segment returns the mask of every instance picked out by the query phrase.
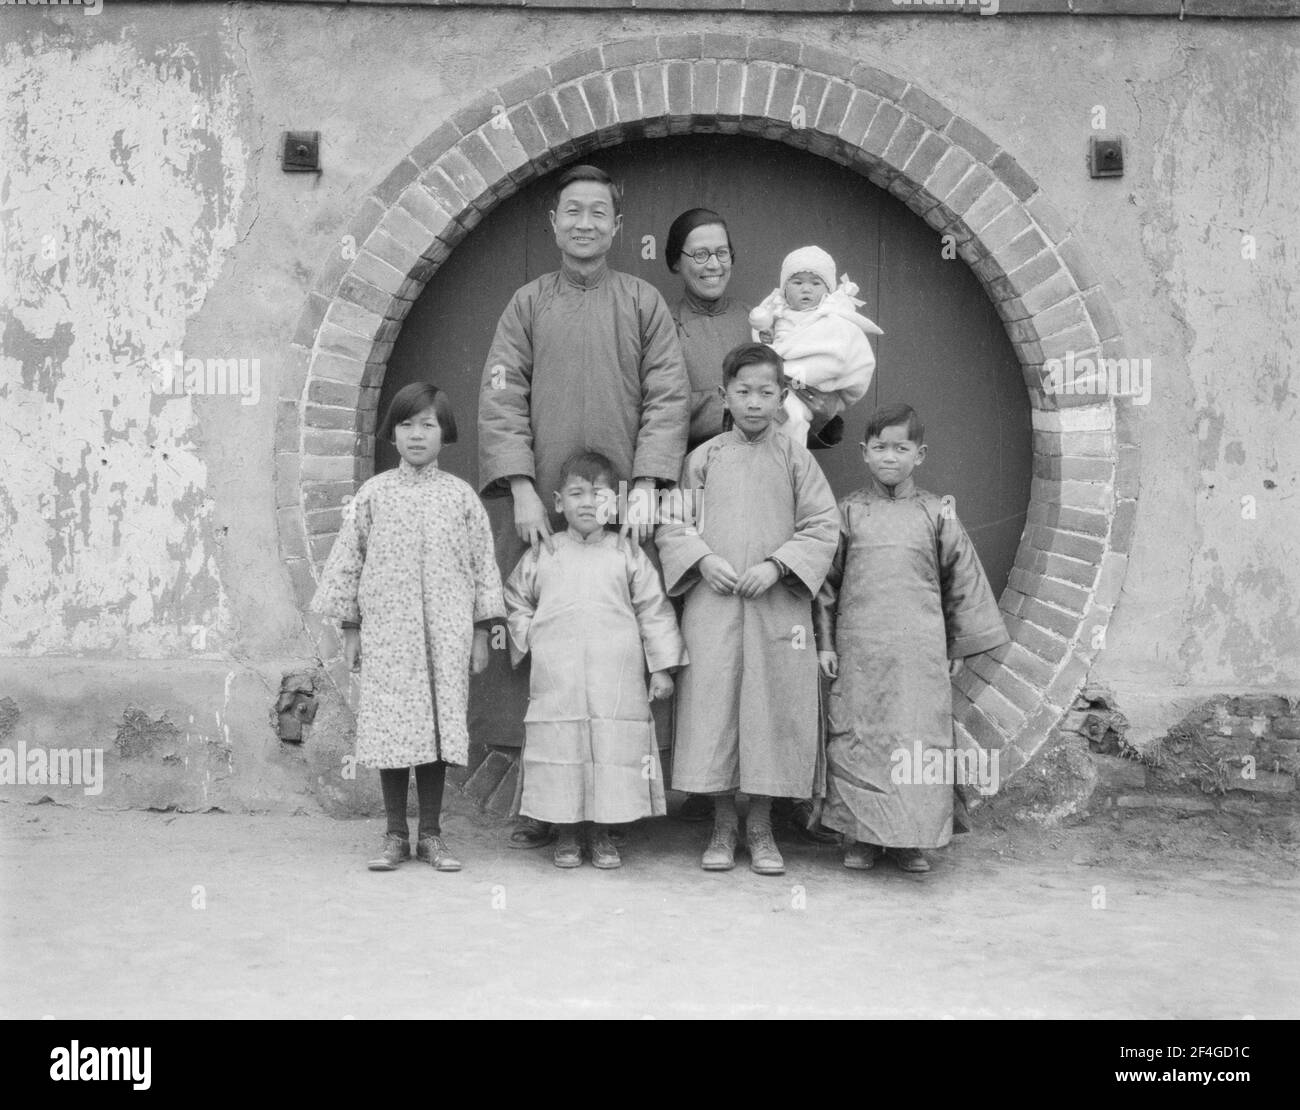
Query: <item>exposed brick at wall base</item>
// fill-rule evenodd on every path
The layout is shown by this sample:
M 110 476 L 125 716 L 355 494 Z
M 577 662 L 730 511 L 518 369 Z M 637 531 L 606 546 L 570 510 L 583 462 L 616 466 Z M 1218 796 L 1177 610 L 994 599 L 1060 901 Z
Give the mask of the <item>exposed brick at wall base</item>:
M 1296 788 L 1300 740 L 1296 709 L 1285 698 L 1269 695 L 1215 696 L 1172 726 L 1159 743 L 1138 751 L 1123 742 L 1124 716 L 1090 687 L 1088 696 L 1081 695 L 1031 758 L 1023 763 L 1014 758 L 1015 748 L 1004 749 L 1000 768 L 1002 784 L 994 797 L 985 798 L 968 788 L 962 792 L 982 825 L 1015 820 L 1050 827 L 1104 814 L 1149 815 L 1157 820 L 1198 816 L 1278 818 L 1295 828 L 1300 795 Z M 1249 709 L 1250 713 L 1232 712 L 1233 707 Z
M 1220 694 L 1206 700 L 1168 728 L 1168 732 L 1139 749 L 1127 742 L 1128 722 L 1109 689 L 1086 685 L 1059 724 L 1060 733 L 1071 735 L 1103 761 L 1120 759 L 1127 767 L 1135 764 L 1144 770 L 1140 777 L 1134 772 L 1113 784 L 1127 792 L 1143 787 L 1159 794 L 1179 791 L 1215 797 L 1227 795 L 1250 796 L 1291 805 L 1300 804 L 1295 784 L 1300 773 L 1300 699 L 1278 694 Z
M 1207 793 L 1237 792 L 1296 802 L 1296 779 L 1300 772 L 1300 700 L 1279 695 L 1222 695 L 1209 699 L 1171 727 L 1167 735 L 1143 752 L 1159 785 L 1174 786 L 1187 781 Z
M 1043 363 L 1070 348 L 1096 354 L 1119 341 L 1115 316 L 1083 245 L 1017 158 L 924 89 L 861 58 L 779 37 L 726 34 L 648 36 L 589 47 L 490 89 L 467 91 L 466 103 L 404 157 L 359 207 L 348 234 L 355 253 L 345 266 L 333 251 L 298 323 L 290 353 L 296 369 L 281 397 L 277 429 L 277 502 L 282 550 L 300 607 L 305 610 L 339 518 L 344 485 L 370 476 L 378 389 L 400 325 L 420 291 L 463 235 L 503 198 L 565 161 L 612 142 L 697 130 L 758 134 L 834 159 L 896 195 L 940 234 L 951 236 L 1005 322 L 1019 357 L 1033 408 L 1035 476 L 1021 553 L 1002 605 L 1020 651 L 991 654 L 957 680 L 955 717 L 976 744 L 1003 749 L 1005 767 L 1020 767 L 1040 747 L 1084 680 L 1119 594 L 1132 532 L 1137 458 L 1126 456 L 1122 489 L 1116 483 L 1118 438 L 1113 397 L 1056 395 Z M 335 642 L 317 642 L 328 674 L 341 673 Z

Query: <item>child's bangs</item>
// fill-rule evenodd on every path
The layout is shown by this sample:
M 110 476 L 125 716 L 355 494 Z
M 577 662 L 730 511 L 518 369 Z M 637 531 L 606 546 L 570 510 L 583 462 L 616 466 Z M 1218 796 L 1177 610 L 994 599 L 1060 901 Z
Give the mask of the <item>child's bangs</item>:
M 431 383 L 409 383 L 394 395 L 378 432 L 379 438 L 392 441 L 397 426 L 431 407 L 435 410 L 442 436 L 443 445 L 457 442 L 458 434 L 454 413 L 446 393 Z

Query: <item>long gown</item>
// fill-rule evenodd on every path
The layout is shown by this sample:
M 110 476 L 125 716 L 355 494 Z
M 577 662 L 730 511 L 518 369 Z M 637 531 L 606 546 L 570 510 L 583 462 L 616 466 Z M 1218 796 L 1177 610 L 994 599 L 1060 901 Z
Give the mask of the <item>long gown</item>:
M 515 532 L 507 479 L 514 474 L 532 477 L 555 531 L 565 527 L 553 504 L 563 462 L 576 451 L 591 450 L 605 454 L 615 466 L 616 482 L 645 477 L 671 483 L 678 477 L 686 447 L 689 420 L 690 388 L 673 319 L 660 293 L 644 280 L 606 268 L 584 278 L 564 266 L 517 289 L 501 316 L 483 370 L 478 419 L 479 485 L 492 520 L 497 562 L 503 576 L 508 576 L 526 549 Z M 473 711 L 476 733 L 499 747 L 517 748 L 523 740 L 522 718 L 528 690 L 528 663 L 513 672 L 502 653 L 494 653 L 478 690 L 492 692 L 491 700 L 476 695 Z
M 484 366 L 479 411 L 480 490 L 485 497 L 507 494 L 510 475 L 530 476 L 549 513 L 563 462 L 577 450 L 597 451 L 609 457 L 621 481 L 645 477 L 671 482 L 677 479 L 685 449 L 689 419 L 689 385 L 673 320 L 660 293 L 644 280 L 605 268 L 586 278 L 563 267 L 519 288 L 503 312 Z
M 947 844 L 953 832 L 953 782 L 920 782 L 920 767 L 942 761 L 954 744 L 948 661 L 992 649 L 1009 640 L 1000 611 L 970 539 L 951 509 L 951 501 L 916 488 L 910 477 L 892 491 L 876 481 L 840 501 L 839 549 L 817 599 L 818 648 L 838 651 L 839 669 L 829 695 L 826 798 L 821 823 L 859 841 L 888 847 L 935 848 Z M 907 768 L 909 781 L 895 782 L 895 770 Z
M 342 620 L 361 621 L 362 694 L 357 720 L 356 755 L 359 764 L 380 768 L 394 768 L 439 760 L 465 766 L 468 752 L 467 713 L 470 656 L 474 623 L 504 616 L 505 610 L 486 512 L 469 485 L 432 464 L 418 470 L 403 460 L 398 467 L 366 480 L 347 507 L 341 529 L 327 559 L 312 604 L 313 611 Z
M 680 508 L 656 535 L 669 594 L 685 596 L 683 632 L 692 663 L 682 674 L 678 691 L 672 787 L 693 793 L 718 793 L 739 789 L 750 794 L 805 798 L 812 794 L 817 761 L 818 727 L 818 681 L 810 605 L 834 557 L 837 533 L 834 496 L 818 464 L 805 448 L 769 427 L 751 441 L 738 428 L 717 436 L 689 454 L 682 472 Z M 698 563 L 710 553 L 723 557 L 738 574 L 772 556 L 788 572 L 762 596 L 752 599 L 717 594 L 701 580 Z
M 620 823 L 666 813 L 663 779 L 646 685 L 646 673 L 681 667 L 687 660 L 677 621 L 653 565 L 643 551 L 622 541 L 616 533 L 596 532 L 586 540 L 569 530 L 555 537 L 555 552 L 527 552 L 509 578 L 505 590 L 512 655 L 517 659 L 531 652 L 531 694 L 525 725 L 521 814 L 546 821 Z
M 713 301 L 702 299 L 686 290 L 672 311 L 690 383 L 690 426 L 688 446 L 691 450 L 723 431 L 724 406 L 718 389 L 723 385 L 722 366 L 724 358 L 734 347 L 750 341 L 749 309 L 741 303 L 725 296 Z

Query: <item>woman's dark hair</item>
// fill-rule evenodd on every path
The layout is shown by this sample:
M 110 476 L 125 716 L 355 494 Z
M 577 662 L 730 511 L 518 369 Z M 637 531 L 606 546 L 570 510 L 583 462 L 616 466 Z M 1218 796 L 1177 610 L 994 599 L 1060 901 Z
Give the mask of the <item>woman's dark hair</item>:
M 431 406 L 435 409 L 444 445 L 455 443 L 457 439 L 457 428 L 453 410 L 445 392 L 430 383 L 418 382 L 405 385 L 393 396 L 386 414 L 377 434 L 379 439 L 393 441 L 396 426 L 413 417 Z
M 739 345 L 731 350 L 725 357 L 723 363 L 723 380 L 724 386 L 732 381 L 744 367 L 754 365 L 770 365 L 776 368 L 778 385 L 784 372 L 784 363 L 782 357 L 771 347 L 762 343 L 751 342 Z
M 722 227 L 727 237 L 727 246 L 732 252 L 732 261 L 735 261 L 735 253 L 731 243 L 729 230 L 723 217 L 716 212 L 705 208 L 693 208 L 682 213 L 674 220 L 669 230 L 665 250 L 665 260 L 671 272 L 677 273 L 684 244 L 692 231 L 699 227 L 717 225 Z
M 568 168 L 559 177 L 554 187 L 553 198 L 554 209 L 558 211 L 562 192 L 571 184 L 582 181 L 590 181 L 607 186 L 611 196 L 615 217 L 621 213 L 622 196 L 619 187 L 605 171 L 593 165 L 584 164 Z
M 863 442 L 867 442 L 874 436 L 879 436 L 887 427 L 906 425 L 908 440 L 919 445 L 924 444 L 924 426 L 914 409 L 906 404 L 899 403 L 880 407 L 875 411 L 867 422 Z
M 567 480 L 572 477 L 578 477 L 594 484 L 602 477 L 611 488 L 615 486 L 617 479 L 613 463 L 605 455 L 591 451 L 580 451 L 568 457 L 562 465 L 558 488 L 562 489 Z

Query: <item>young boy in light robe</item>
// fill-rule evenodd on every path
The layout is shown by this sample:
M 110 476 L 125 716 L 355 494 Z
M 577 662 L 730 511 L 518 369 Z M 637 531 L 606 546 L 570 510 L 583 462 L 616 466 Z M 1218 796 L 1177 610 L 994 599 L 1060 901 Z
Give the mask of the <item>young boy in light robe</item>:
M 867 336 L 884 334 L 877 325 L 857 311 L 864 303 L 856 298 L 858 287 L 844 275 L 837 284 L 834 258 L 818 246 L 807 246 L 789 253 L 782 263 L 780 283 L 749 315 L 754 339 L 769 343 L 784 359 L 786 381 L 791 387 L 777 421 L 783 432 L 811 447 L 833 445 L 842 435 L 841 413 L 866 395 L 873 376 L 876 360 Z
M 565 461 L 554 500 L 569 527 L 552 538 L 553 552 L 541 545 L 526 552 L 509 579 L 505 591 L 512 659 L 516 664 L 531 652 L 530 702 L 525 720 L 521 814 L 557 825 L 556 867 L 581 865 L 580 823 L 594 822 L 589 847 L 596 868 L 619 868 L 622 859 L 610 836 L 610 826 L 666 813 L 665 797 L 650 701 L 670 698 L 674 684 L 669 672 L 685 664 L 686 656 L 677 621 L 653 564 L 639 546 L 604 528 L 617 514 L 614 465 L 602 454 L 583 452 Z M 644 676 L 649 669 L 649 699 Z
M 925 459 L 924 427 L 909 405 L 893 405 L 879 409 L 869 421 L 862 446 L 870 483 L 839 502 L 839 548 L 816 602 L 818 652 L 823 673 L 834 680 L 829 705 L 826 796 L 821 823 L 844 834 L 844 867 L 857 870 L 871 869 L 882 849 L 888 849 L 903 871 L 924 872 L 931 868 L 921 849 L 945 846 L 952 835 L 954 782 L 921 774 L 925 765 L 958 766 L 947 753 L 954 747 L 950 681 L 963 659 L 1009 642 L 1006 627 L 973 545 L 953 510 L 952 500 L 916 488 L 911 474 Z
M 670 506 L 656 536 L 669 594 L 685 596 L 683 633 L 692 662 L 680 678 L 672 784 L 677 790 L 714 796 L 714 828 L 701 862 L 705 870 L 731 870 L 739 834 L 735 797 L 739 789 L 751 798 L 745 834 L 754 872 L 780 875 L 785 867 L 770 827 L 772 797 L 808 798 L 814 792 L 819 738 L 817 665 L 811 634 L 811 604 L 834 556 L 837 534 L 834 496 L 816 461 L 804 446 L 777 431 L 773 421 L 785 397 L 780 356 L 766 345 L 750 343 L 733 349 L 725 358 L 723 398 L 735 426 L 701 445 L 687 457 L 679 485 L 680 505 Z

